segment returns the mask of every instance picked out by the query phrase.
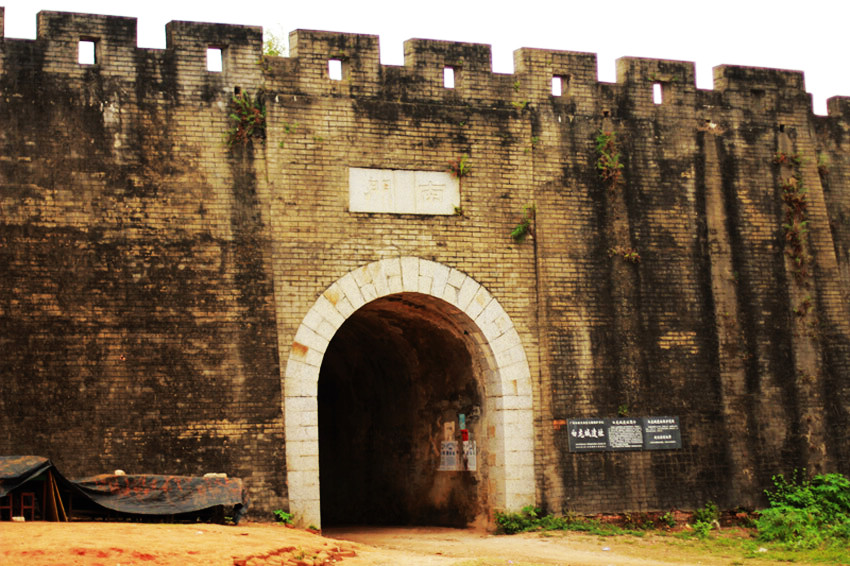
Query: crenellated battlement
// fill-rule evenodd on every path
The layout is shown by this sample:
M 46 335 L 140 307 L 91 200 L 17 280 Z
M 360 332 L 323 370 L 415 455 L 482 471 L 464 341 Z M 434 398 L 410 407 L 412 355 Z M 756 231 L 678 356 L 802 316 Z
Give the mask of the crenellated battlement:
M 255 90 L 268 82 L 306 94 L 415 99 L 543 102 L 558 97 L 572 100 L 590 112 L 606 104 L 588 104 L 600 86 L 595 54 L 527 48 L 515 51 L 513 75 L 493 73 L 490 45 L 420 39 L 405 41 L 403 67 L 380 64 L 378 36 L 297 29 L 290 34 L 290 58 L 263 57 L 261 27 L 178 21 L 167 23 L 165 50 L 137 47 L 136 18 L 44 11 L 37 15 L 37 40 L 2 39 L 3 11 L 0 7 L 0 73 L 11 73 L 16 69 L 38 67 L 39 72 L 76 77 L 94 72 L 105 78 L 135 81 L 140 74 L 172 75 L 182 98 L 208 98 L 217 90 L 226 95 L 236 86 Z M 714 91 L 696 89 L 695 65 L 690 62 L 626 57 L 618 60 L 615 88 L 633 99 L 634 107 L 652 104 L 654 88 L 665 101 L 700 105 L 710 103 L 718 94 L 750 108 L 749 98 L 765 109 L 784 100 L 807 100 L 803 72 L 723 65 L 714 69 Z M 94 62 L 79 62 L 80 42 L 94 44 Z M 208 49 L 221 50 L 221 70 L 208 70 Z M 828 105 L 830 115 L 843 116 L 844 101 L 840 96 Z M 337 61 L 342 77 L 330 77 L 329 64 Z M 454 85 L 447 89 L 446 73 L 451 73 Z M 553 95 L 553 79 L 562 93 Z

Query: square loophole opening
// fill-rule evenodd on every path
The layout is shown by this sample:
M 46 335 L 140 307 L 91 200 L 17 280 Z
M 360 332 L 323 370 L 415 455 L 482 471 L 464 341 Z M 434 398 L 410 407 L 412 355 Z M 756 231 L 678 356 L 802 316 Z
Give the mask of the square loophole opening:
M 657 105 L 662 104 L 663 100 L 663 89 L 661 83 L 653 83 L 653 103 Z
M 223 72 L 223 50 L 219 47 L 208 47 L 206 51 L 206 67 L 208 72 Z
M 443 70 L 443 84 L 444 88 L 451 89 L 455 88 L 455 68 L 447 66 Z
M 331 80 L 341 81 L 343 78 L 342 60 L 338 59 L 328 59 L 328 75 Z
M 568 94 L 570 83 L 570 75 L 553 75 L 551 82 L 551 95 L 557 97 L 563 96 Z
M 82 65 L 95 65 L 97 62 L 97 42 L 93 39 L 80 39 L 78 46 L 78 63 Z

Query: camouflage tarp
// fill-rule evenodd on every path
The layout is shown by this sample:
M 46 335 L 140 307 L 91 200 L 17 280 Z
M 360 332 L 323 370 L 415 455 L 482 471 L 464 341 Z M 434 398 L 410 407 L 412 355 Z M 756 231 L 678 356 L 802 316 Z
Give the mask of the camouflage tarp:
M 242 481 L 238 478 L 200 477 L 156 475 L 100 475 L 71 481 L 75 487 L 83 494 L 103 507 L 125 513 L 152 515 L 171 515 L 198 511 L 220 505 L 230 508 L 237 505 L 244 506 Z
M 58 473 L 49 459 L 36 456 L 0 456 L 0 497 L 49 471 L 63 487 L 73 493 L 74 498 L 84 497 L 107 509 L 123 513 L 145 515 L 175 515 L 200 511 L 219 506 L 244 512 L 247 502 L 241 479 L 235 478 L 152 475 L 101 475 L 79 479 L 68 480 Z
M 18 487 L 42 474 L 53 467 L 52 463 L 47 458 L 36 456 L 0 456 L 0 497 L 4 496 Z

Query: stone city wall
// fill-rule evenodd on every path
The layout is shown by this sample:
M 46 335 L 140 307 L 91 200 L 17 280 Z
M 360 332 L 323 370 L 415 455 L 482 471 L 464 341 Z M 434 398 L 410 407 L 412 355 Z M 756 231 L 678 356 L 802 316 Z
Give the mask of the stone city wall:
M 594 54 L 522 48 L 516 52 L 514 75 L 492 73 L 489 46 L 417 39 L 406 42 L 404 66 L 380 65 L 376 36 L 298 30 L 290 35 L 290 57 L 262 56 L 262 28 L 186 22 L 168 23 L 166 50 L 138 48 L 135 18 L 40 12 L 36 40 L 0 39 L 0 452 L 45 454 L 73 476 L 112 470 L 189 474 L 220 470 L 245 479 L 257 513 L 296 504 L 306 517 L 318 518 L 317 378 L 327 344 L 346 319 L 371 300 L 407 292 L 440 299 L 404 307 L 443 314 L 491 359 L 481 365 L 490 430 L 488 489 L 479 492 L 491 508 L 536 503 L 553 512 L 639 511 L 697 507 L 712 498 L 723 506 L 758 505 L 772 474 L 794 470 L 850 472 L 850 300 L 850 131 L 850 98 L 832 98 L 828 117 L 815 116 L 800 72 L 726 66 L 716 68 L 714 90 L 696 89 L 692 62 L 620 58 L 616 83 L 600 83 Z M 567 419 L 618 416 L 679 416 L 681 450 L 578 453 L 568 451 Z M 235 96 L 264 111 L 264 124 L 244 140 L 233 141 Z M 404 186 L 430 188 L 403 206 L 380 191 Z M 94 43 L 94 63 L 79 63 L 79 42 Z M 207 71 L 207 49 L 221 52 L 222 71 Z M 525 214 L 531 232 L 519 243 L 510 236 Z M 452 68 L 455 85 L 446 87 L 443 69 Z M 415 171 L 425 181 L 397 181 Z

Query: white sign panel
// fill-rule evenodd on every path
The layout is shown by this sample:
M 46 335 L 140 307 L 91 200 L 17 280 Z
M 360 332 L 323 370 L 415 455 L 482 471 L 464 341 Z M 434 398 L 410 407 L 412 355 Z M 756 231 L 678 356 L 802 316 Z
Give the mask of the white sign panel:
M 464 459 L 466 463 L 466 470 L 471 471 L 477 471 L 477 446 L 475 441 L 463 441 L 462 446 Z
M 350 212 L 397 213 L 432 215 L 452 215 L 460 204 L 460 194 L 458 180 L 448 172 L 416 171 L 353 168 L 349 168 L 349 208 Z
M 438 471 L 457 471 L 459 463 L 458 458 L 458 443 L 455 441 L 445 441 L 441 442 L 440 460 Z

